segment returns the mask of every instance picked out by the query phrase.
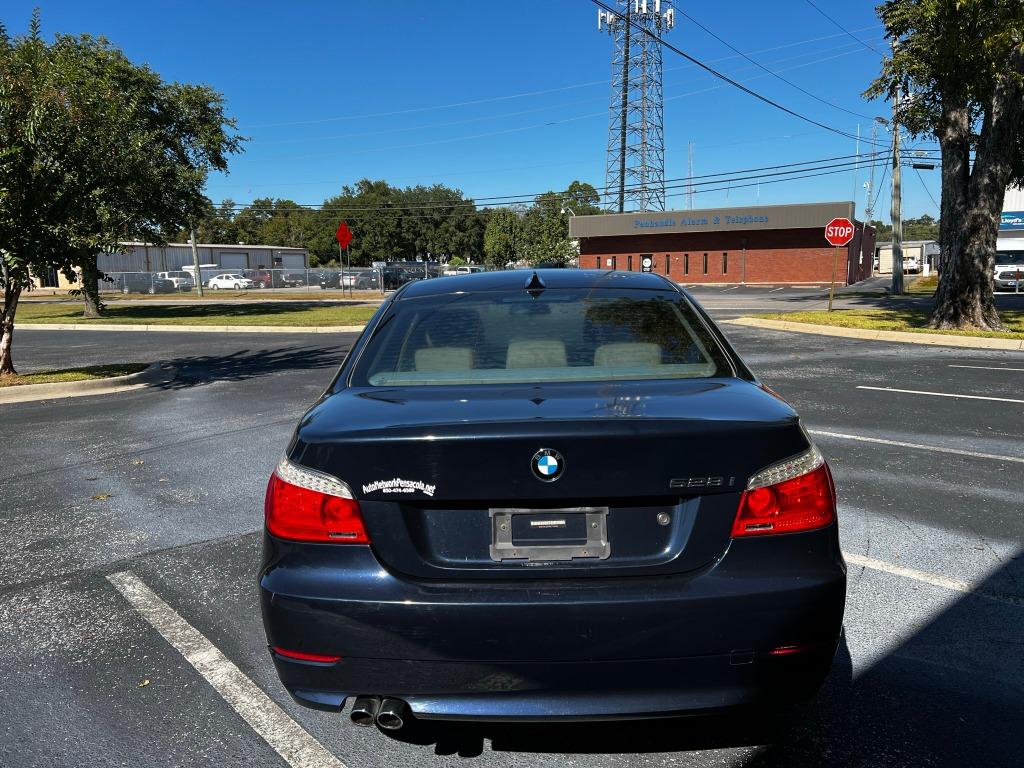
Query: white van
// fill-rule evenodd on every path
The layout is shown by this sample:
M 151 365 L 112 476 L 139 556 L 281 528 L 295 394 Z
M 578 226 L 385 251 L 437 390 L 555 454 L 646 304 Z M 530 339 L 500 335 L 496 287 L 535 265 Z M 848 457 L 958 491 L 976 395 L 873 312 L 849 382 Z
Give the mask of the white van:
M 195 286 L 195 282 L 191 274 L 185 271 L 169 271 L 157 273 L 157 277 L 167 280 L 173 283 L 175 290 L 190 290 Z

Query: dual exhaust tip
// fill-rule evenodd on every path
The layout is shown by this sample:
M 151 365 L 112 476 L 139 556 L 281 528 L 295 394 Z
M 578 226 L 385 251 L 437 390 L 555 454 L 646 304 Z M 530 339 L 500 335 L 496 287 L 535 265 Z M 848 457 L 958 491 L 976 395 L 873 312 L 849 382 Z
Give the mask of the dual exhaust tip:
M 373 696 L 361 696 L 356 699 L 350 715 L 352 721 L 355 725 L 366 727 L 376 725 L 383 730 L 393 731 L 401 729 L 410 719 L 409 709 L 406 703 L 398 699 Z

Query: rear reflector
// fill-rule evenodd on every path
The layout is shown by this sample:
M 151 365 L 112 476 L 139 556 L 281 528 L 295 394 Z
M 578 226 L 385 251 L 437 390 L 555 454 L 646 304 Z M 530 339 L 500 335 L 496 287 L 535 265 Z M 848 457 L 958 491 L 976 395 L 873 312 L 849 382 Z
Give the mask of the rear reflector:
M 269 481 L 265 501 L 265 521 L 268 532 L 279 538 L 309 542 L 352 543 L 365 544 L 369 542 L 358 503 L 345 483 L 331 476 L 305 468 L 282 459 Z
M 769 655 L 774 656 L 787 656 L 803 652 L 811 646 L 797 645 L 791 645 L 789 646 L 782 646 L 769 651 Z
M 760 471 L 750 481 L 741 499 L 732 531 L 734 537 L 790 533 L 817 529 L 829 525 L 835 518 L 835 491 L 828 465 L 818 450 L 813 447 L 803 454 Z
M 272 648 L 273 652 L 286 658 L 304 661 L 323 663 L 333 663 L 341 660 L 342 656 L 316 654 L 287 650 L 276 646 Z

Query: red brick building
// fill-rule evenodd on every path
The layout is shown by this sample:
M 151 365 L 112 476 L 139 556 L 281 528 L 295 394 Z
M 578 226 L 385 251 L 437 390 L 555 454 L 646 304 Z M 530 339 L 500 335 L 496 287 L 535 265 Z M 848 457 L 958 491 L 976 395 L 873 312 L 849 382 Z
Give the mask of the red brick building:
M 875 246 L 875 231 L 857 221 L 855 239 L 838 253 L 824 239 L 824 227 L 835 217 L 853 218 L 853 202 L 680 211 L 650 212 L 570 217 L 569 236 L 580 241 L 579 267 L 643 271 L 645 261 L 650 260 L 649 271 L 663 274 L 680 283 L 817 284 L 830 282 L 835 261 L 837 284 L 855 283 L 870 276 Z

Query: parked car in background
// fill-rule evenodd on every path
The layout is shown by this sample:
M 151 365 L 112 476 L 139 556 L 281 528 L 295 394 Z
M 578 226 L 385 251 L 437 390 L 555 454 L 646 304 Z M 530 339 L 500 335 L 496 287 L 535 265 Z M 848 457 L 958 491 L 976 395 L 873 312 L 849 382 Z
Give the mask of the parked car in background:
M 408 282 L 414 282 L 422 279 L 422 273 L 414 273 L 407 269 L 399 267 L 390 267 L 383 270 L 383 280 L 385 290 L 393 290 L 398 288 Z
M 113 288 L 125 294 L 132 293 L 146 293 L 150 294 L 163 293 L 172 293 L 176 291 L 175 283 L 170 280 L 148 272 L 146 273 L 121 273 L 113 276 L 108 282 L 113 283 Z M 102 288 L 109 289 L 105 284 Z
M 263 289 L 273 287 L 273 278 L 272 273 L 268 270 L 257 269 L 253 270 L 247 270 L 243 271 L 242 275 L 253 282 L 254 287 Z
M 280 279 L 281 287 L 298 287 L 307 285 L 307 279 L 304 273 L 284 273 Z
M 356 290 L 379 290 L 381 286 L 381 273 L 377 270 L 373 270 L 356 275 L 353 287 Z
M 471 274 L 485 271 L 484 267 L 476 265 L 464 265 L 456 267 L 444 269 L 443 275 L 448 276 L 466 274 Z
M 208 282 L 208 287 L 215 290 L 222 289 L 233 289 L 237 290 L 250 289 L 255 287 L 255 283 L 241 274 L 237 273 L 225 273 L 212 277 Z
M 156 277 L 165 280 L 169 280 L 173 285 L 175 290 L 180 291 L 188 291 L 192 289 L 195 284 L 191 274 L 184 271 L 169 271 L 157 273 Z

